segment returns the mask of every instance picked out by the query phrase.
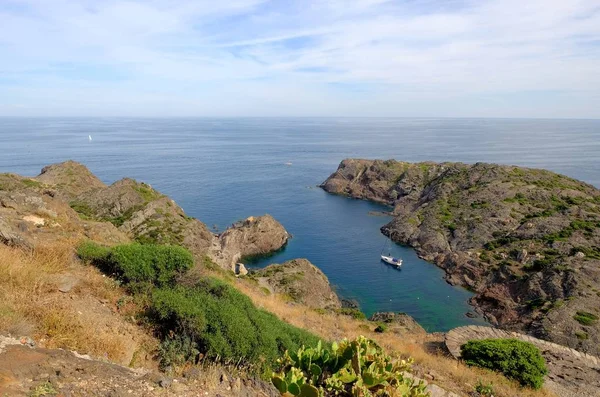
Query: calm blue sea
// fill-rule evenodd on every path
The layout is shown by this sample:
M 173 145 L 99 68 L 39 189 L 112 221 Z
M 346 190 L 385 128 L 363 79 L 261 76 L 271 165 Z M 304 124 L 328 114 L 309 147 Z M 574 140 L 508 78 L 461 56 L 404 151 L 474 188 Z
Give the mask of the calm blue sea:
M 341 160 L 348 157 L 431 161 L 493 162 L 545 168 L 600 186 L 600 120 L 570 120 L 323 118 L 158 119 L 94 118 L 44 119 L 0 118 L 0 171 L 36 176 L 44 165 L 71 159 L 83 162 L 107 184 L 126 176 L 144 181 L 172 197 L 190 214 L 219 229 L 250 215 L 272 214 L 295 236 L 284 251 L 257 264 L 261 266 L 298 257 L 306 257 L 325 272 L 341 296 L 356 299 L 367 314 L 377 311 L 401 311 L 410 314 L 429 331 L 444 331 L 456 326 L 481 321 L 467 318 L 469 292 L 446 284 L 440 269 L 417 258 L 412 249 L 393 245 L 392 254 L 404 258 L 404 267 L 399 271 L 378 262 L 385 239 L 378 230 L 389 218 L 368 214 L 386 209 L 375 204 L 329 195 L 315 187 L 334 171 Z

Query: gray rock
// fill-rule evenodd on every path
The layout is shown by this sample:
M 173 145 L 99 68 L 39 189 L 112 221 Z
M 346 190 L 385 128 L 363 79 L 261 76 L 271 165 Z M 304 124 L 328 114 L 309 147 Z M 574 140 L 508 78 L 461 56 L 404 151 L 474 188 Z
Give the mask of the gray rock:
M 163 388 L 167 388 L 171 386 L 173 382 L 173 380 L 172 378 L 164 377 L 160 379 L 157 382 L 159 386 Z

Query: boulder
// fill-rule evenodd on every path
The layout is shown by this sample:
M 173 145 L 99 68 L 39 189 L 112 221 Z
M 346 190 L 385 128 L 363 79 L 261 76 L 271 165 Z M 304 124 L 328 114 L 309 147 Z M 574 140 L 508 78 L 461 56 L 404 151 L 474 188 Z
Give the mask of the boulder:
M 265 255 L 272 253 L 284 247 L 288 242 L 290 235 L 283 226 L 270 215 L 255 217 L 250 217 L 243 221 L 236 223 L 229 228 L 218 237 L 218 246 L 214 247 L 211 256 L 213 260 L 223 267 L 227 269 L 235 270 L 234 266 L 241 258 Z
M 381 323 L 385 323 L 387 326 L 389 331 L 400 334 L 409 333 L 414 333 L 425 334 L 426 332 L 424 328 L 420 325 L 410 316 L 404 313 L 386 312 L 376 312 L 369 319 L 369 321 Z
M 11 246 L 25 248 L 31 248 L 31 243 L 24 238 L 19 231 L 14 229 L 11 225 L 6 222 L 0 217 L 0 243 L 5 244 Z
M 260 285 L 264 286 L 274 292 L 287 295 L 295 302 L 303 304 L 314 308 L 333 309 L 342 308 L 341 302 L 332 288 L 327 278 L 323 272 L 306 259 L 294 259 L 281 264 L 270 265 L 260 270 L 254 271 L 250 275 L 258 280 Z

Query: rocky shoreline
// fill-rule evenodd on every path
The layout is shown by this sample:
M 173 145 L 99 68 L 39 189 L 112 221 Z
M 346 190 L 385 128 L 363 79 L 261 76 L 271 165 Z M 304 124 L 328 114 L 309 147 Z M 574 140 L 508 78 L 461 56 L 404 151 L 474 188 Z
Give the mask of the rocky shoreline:
M 394 161 L 346 159 L 321 186 L 327 192 L 383 203 L 392 206 L 394 219 L 382 228 L 382 232 L 398 243 L 412 246 L 421 257 L 445 269 L 447 282 L 474 290 L 475 295 L 471 302 L 491 323 L 507 329 L 524 331 L 548 340 L 594 354 L 600 352 L 600 326 L 598 321 L 600 293 L 600 190 L 590 185 L 549 171 L 491 164 L 433 163 L 410 163 Z

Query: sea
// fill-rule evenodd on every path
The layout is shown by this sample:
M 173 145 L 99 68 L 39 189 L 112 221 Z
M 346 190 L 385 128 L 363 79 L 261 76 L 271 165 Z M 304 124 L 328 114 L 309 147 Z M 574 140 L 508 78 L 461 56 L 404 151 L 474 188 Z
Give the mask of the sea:
M 367 315 L 380 311 L 404 312 L 412 316 L 428 331 L 445 331 L 460 325 L 484 323 L 482 318 L 469 318 L 465 314 L 473 309 L 467 304 L 472 292 L 445 283 L 442 269 L 418 258 L 412 248 L 388 243 L 378 229 L 391 219 L 381 214 L 387 207 L 372 203 L 328 194 L 317 187 L 333 172 L 343 158 L 392 159 L 414 162 L 429 161 L 489 162 L 547 169 L 579 179 L 600 187 L 600 120 L 402 118 L 0 118 L 0 171 L 35 176 L 46 165 L 71 159 L 82 162 L 106 184 L 127 176 L 143 181 L 173 198 L 190 215 L 199 219 L 216 231 L 221 231 L 236 221 L 252 215 L 272 214 L 294 236 L 284 250 L 250 265 L 260 267 L 294 258 L 307 258 L 324 272 L 341 297 L 355 300 Z M 387 244 L 393 255 L 404 259 L 403 267 L 399 270 L 380 262 L 380 253 Z

